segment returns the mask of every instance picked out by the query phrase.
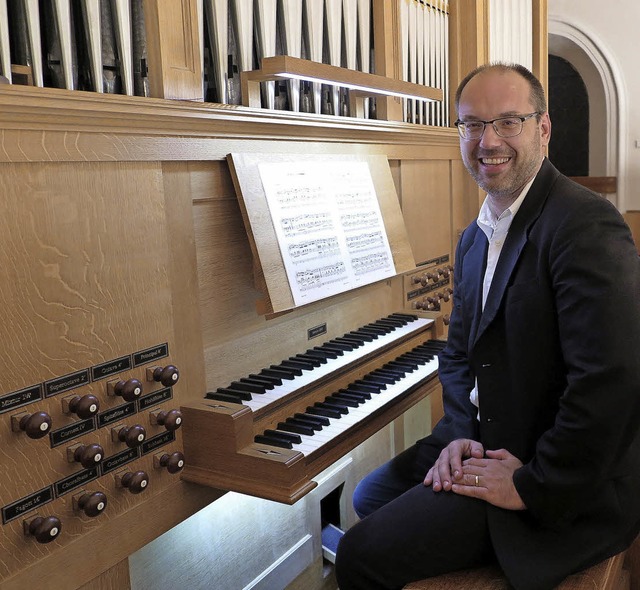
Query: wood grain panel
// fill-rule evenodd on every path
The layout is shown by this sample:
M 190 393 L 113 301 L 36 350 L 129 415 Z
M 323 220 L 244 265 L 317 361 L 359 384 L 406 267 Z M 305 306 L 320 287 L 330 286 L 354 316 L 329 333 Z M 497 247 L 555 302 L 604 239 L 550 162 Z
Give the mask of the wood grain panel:
M 149 67 L 149 78 L 152 97 L 203 101 L 202 71 L 201 66 L 197 3 L 195 0 L 143 0 Z
M 166 208 L 162 169 L 158 163 L 111 163 L 3 163 L 0 175 L 2 244 L 0 262 L 6 277 L 0 284 L 0 318 L 4 326 L 5 343 L 0 349 L 0 362 L 7 370 L 0 396 L 162 344 L 168 344 L 169 360 L 184 369 L 184 391 L 202 391 L 204 380 L 201 345 L 191 337 L 191 349 L 182 328 L 179 341 L 174 334 L 174 318 L 188 326 L 198 325 L 197 308 L 187 304 L 196 297 L 195 260 L 190 265 L 174 260 L 189 250 L 187 232 L 194 232 L 189 207 L 180 220 L 176 184 L 166 186 L 172 193 L 172 207 Z M 0 579 L 5 579 L 56 551 L 69 552 L 69 558 L 79 558 L 75 541 L 103 529 L 107 523 L 136 508 L 177 481 L 175 476 L 153 467 L 153 452 L 58 497 L 4 525 L 0 548 Z M 124 400 L 106 394 L 108 378 L 93 377 L 85 384 L 0 415 L 0 458 L 5 476 L 0 483 L 0 506 L 5 507 L 82 471 L 81 465 L 67 461 L 67 449 L 73 444 L 100 444 L 109 458 L 127 447 L 111 437 L 112 426 L 144 425 L 149 438 L 165 430 L 150 423 L 148 412 L 143 410 L 55 446 L 47 437 L 34 440 L 11 430 L 11 416 L 20 412 L 46 411 L 51 417 L 53 430 L 78 424 L 78 417 L 63 413 L 63 397 L 93 393 L 98 399 L 102 413 L 120 406 Z M 62 522 L 62 533 L 51 544 L 41 546 L 23 533 L 23 520 L 37 515 L 56 515 Z M 90 518 L 74 509 L 72 496 L 83 490 L 105 492 L 108 506 L 98 518 Z M 143 494 L 133 495 L 118 487 L 115 476 L 118 472 L 143 469 L 151 482 Z M 131 367 L 116 372 L 116 379 L 139 378 L 145 395 L 163 386 L 146 380 L 145 367 Z M 169 409 L 180 405 L 182 382 L 174 387 L 172 405 L 153 409 Z M 181 430 L 173 443 L 158 450 L 181 450 Z M 102 550 L 108 555 L 119 539 L 104 540 Z M 180 235 L 170 249 L 167 237 L 170 229 Z M 65 580 L 56 588 L 77 583 Z
M 449 163 L 445 161 L 413 161 L 401 163 L 402 205 L 404 218 L 417 265 L 436 256 L 450 254 L 451 236 L 450 217 L 450 170 Z

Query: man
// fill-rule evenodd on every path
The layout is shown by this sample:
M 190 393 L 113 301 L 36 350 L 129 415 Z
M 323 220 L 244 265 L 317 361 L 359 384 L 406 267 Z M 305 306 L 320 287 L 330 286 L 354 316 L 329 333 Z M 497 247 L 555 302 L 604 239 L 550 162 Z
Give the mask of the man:
M 336 572 L 340 590 L 396 589 L 413 580 L 497 561 L 515 590 L 551 590 L 565 577 L 627 548 L 640 529 L 640 260 L 629 230 L 611 203 L 562 176 L 543 155 L 552 131 L 543 90 L 538 80 L 524 67 L 497 64 L 478 68 L 462 81 L 456 95 L 461 152 L 467 170 L 488 194 L 477 219 L 463 233 L 457 248 L 454 272 L 454 301 L 447 344 L 440 356 L 439 376 L 443 386 L 445 415 L 431 435 L 369 475 L 357 487 L 353 503 L 362 520 L 346 533 L 338 548 Z

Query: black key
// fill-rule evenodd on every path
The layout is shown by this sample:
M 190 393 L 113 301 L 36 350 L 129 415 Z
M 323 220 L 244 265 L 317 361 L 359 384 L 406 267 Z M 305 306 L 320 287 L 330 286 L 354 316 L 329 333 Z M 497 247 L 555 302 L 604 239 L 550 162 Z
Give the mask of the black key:
M 261 385 L 265 390 L 269 390 L 274 388 L 275 383 L 271 380 L 265 377 L 261 378 L 257 376 L 251 376 L 247 377 L 240 378 L 240 382 L 252 384 Z
M 207 392 L 205 396 L 208 399 L 238 404 L 242 404 L 242 399 L 235 395 L 216 392 Z
M 299 424 L 288 422 L 279 422 L 277 426 L 278 430 L 311 436 L 315 434 L 314 428 L 310 426 Z
M 249 377 L 251 379 L 262 382 L 263 381 L 266 383 L 270 383 L 272 387 L 282 385 L 282 379 L 278 377 L 274 376 L 262 375 L 254 374 L 250 374 Z
M 336 409 L 331 409 L 311 406 L 306 409 L 307 413 L 320 416 L 331 418 L 341 418 L 341 413 Z
M 275 370 L 286 372 L 293 376 L 298 376 L 302 375 L 302 369 L 298 367 L 285 366 L 281 363 L 280 365 L 271 365 L 270 369 Z
M 292 443 L 284 438 L 268 436 L 264 435 L 257 435 L 253 438 L 256 443 L 260 443 L 287 449 L 292 449 Z
M 370 375 L 365 375 L 362 379 L 358 379 L 354 382 L 360 385 L 370 385 L 377 388 L 379 390 L 386 389 L 387 385 L 383 380 L 376 379 Z
M 316 402 L 313 407 L 324 409 L 330 409 L 330 410 L 334 409 L 338 410 L 342 414 L 348 414 L 348 407 L 343 404 L 335 403 L 330 403 L 325 401 L 323 402 Z
M 327 396 L 323 402 L 318 402 L 314 405 L 318 407 L 325 407 L 338 409 L 342 414 L 348 413 L 348 405 L 343 401 L 338 400 L 334 399 L 330 396 Z
M 413 314 L 408 314 L 397 312 L 398 313 L 393 313 L 388 316 L 390 318 L 403 319 L 407 321 L 408 322 L 416 321 L 418 318 L 418 316 Z
M 401 360 L 397 359 L 394 361 L 388 361 L 387 365 L 393 369 L 397 369 L 398 371 L 402 371 L 406 373 L 413 373 L 418 367 L 417 363 L 412 363 L 407 360 Z
M 307 350 L 306 354 L 314 354 L 323 356 L 327 358 L 334 359 L 343 354 L 342 350 L 338 352 L 337 351 L 333 351 L 328 348 L 319 347 L 315 347 L 312 349 Z
M 398 380 L 404 377 L 408 371 L 400 368 L 391 366 L 387 363 L 380 368 L 384 373 L 394 377 Z
M 385 326 L 389 327 L 392 331 L 397 329 L 407 324 L 409 322 L 397 319 L 383 318 L 373 323 L 376 325 Z
M 282 438 L 291 442 L 295 444 L 300 444 L 302 441 L 301 437 L 298 434 L 270 429 L 264 430 L 264 435 Z
M 344 351 L 351 351 L 356 347 L 352 343 L 344 342 L 339 342 L 336 338 L 321 346 L 326 347 L 330 350 L 338 350 L 342 351 L 341 354 L 344 354 Z
M 378 334 L 369 334 L 361 330 L 357 330 L 344 335 L 343 338 L 355 338 L 356 341 L 365 342 L 373 342 L 378 336 Z
M 362 400 L 357 400 L 350 398 L 338 393 L 336 393 L 324 399 L 326 403 L 332 403 L 335 401 L 339 402 L 339 403 L 348 407 L 358 407 L 362 402 Z
M 294 369 L 300 371 L 299 375 L 302 375 L 301 371 L 305 370 L 309 370 L 313 369 L 313 364 L 299 360 L 286 359 L 281 362 L 279 366 L 289 369 Z
M 335 340 L 342 340 L 353 343 L 358 347 L 362 346 L 367 341 L 373 341 L 373 337 L 363 337 L 367 335 L 356 335 L 351 333 L 349 334 L 345 334 L 341 337 Z
M 326 359 L 321 359 L 317 357 L 311 355 L 303 354 L 298 354 L 294 356 L 296 357 L 291 357 L 291 361 L 292 360 L 300 359 L 299 360 L 311 363 L 314 367 L 318 367 L 321 365 L 326 363 Z
M 266 389 L 264 386 L 250 382 L 234 381 L 229 386 L 229 388 L 254 393 L 264 393 Z
M 405 353 L 396 359 L 397 362 L 401 362 L 409 364 L 422 365 L 429 361 L 428 359 L 421 355 L 416 353 Z
M 312 421 L 311 419 L 306 420 L 301 418 L 287 418 L 286 423 L 294 425 L 298 425 L 302 426 L 306 428 L 311 428 L 315 431 L 319 431 L 323 429 L 324 426 L 316 421 Z M 310 419 L 315 417 L 309 416 Z
M 337 394 L 342 395 L 353 397 L 362 400 L 363 402 L 367 400 L 371 399 L 371 392 L 361 392 L 355 391 L 351 389 L 343 389 L 338 390 Z
M 415 354 L 422 355 L 423 357 L 426 361 L 430 361 L 434 359 L 437 355 L 437 353 L 431 350 L 424 348 L 425 349 L 420 349 L 413 351 L 411 351 Z
M 216 391 L 219 393 L 230 394 L 239 397 L 239 398 L 247 401 L 252 399 L 252 396 L 250 392 L 245 391 L 228 387 L 230 388 L 218 388 Z
M 260 374 L 265 376 L 272 377 L 276 377 L 280 379 L 293 380 L 296 376 L 290 370 L 286 370 L 272 366 L 273 367 L 262 369 Z
M 350 332 L 350 334 L 354 334 L 356 336 L 366 336 L 372 339 L 367 341 L 370 342 L 381 336 L 384 336 L 385 332 L 382 330 L 376 330 L 373 328 L 369 328 L 366 326 L 362 326 L 362 328 L 358 328 L 355 332 Z
M 382 388 L 376 384 L 368 383 L 361 379 L 355 381 L 353 385 L 357 385 L 360 389 L 374 393 L 380 393 Z
M 345 335 L 341 336 L 333 340 L 336 342 L 352 345 L 354 348 L 358 348 L 364 344 L 364 341 L 353 336 Z
M 391 327 L 380 325 L 372 324 L 368 324 L 359 329 L 369 333 L 376 334 L 380 336 L 385 335 L 393 331 Z
M 309 357 L 314 358 L 318 360 L 322 363 L 326 363 L 328 359 L 333 358 L 337 358 L 336 354 L 329 351 L 323 351 L 319 349 L 309 349 L 302 355 L 305 357 Z
M 299 419 L 307 420 L 315 422 L 323 426 L 327 426 L 331 423 L 326 417 L 315 414 L 301 413 L 294 414 L 294 418 Z
M 355 384 L 349 384 L 346 389 L 347 390 L 340 390 L 342 393 L 342 391 L 346 391 L 349 393 L 360 394 L 370 396 L 366 399 L 370 399 L 371 397 L 372 392 L 365 389 Z M 372 393 L 380 393 L 376 391 Z
M 374 370 L 365 377 L 374 381 L 372 382 L 387 384 L 392 384 L 396 382 L 395 378 L 390 376 L 379 370 Z
M 347 389 L 356 393 L 380 393 L 381 389 L 378 387 L 374 387 L 369 383 L 354 383 L 356 382 L 347 384 Z
M 355 402 L 354 403 L 359 406 L 367 401 L 364 397 L 350 393 L 345 393 L 337 392 L 331 396 L 346 402 L 349 401 Z M 354 407 L 356 406 L 351 406 Z

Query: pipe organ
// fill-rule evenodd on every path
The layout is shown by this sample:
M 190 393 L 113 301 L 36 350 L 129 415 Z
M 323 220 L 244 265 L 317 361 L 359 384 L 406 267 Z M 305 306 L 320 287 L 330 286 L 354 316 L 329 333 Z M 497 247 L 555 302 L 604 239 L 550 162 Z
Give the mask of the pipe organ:
M 346 116 L 347 91 L 317 82 L 279 82 L 261 85 L 261 109 L 242 106 L 239 71 L 257 67 L 253 59 L 281 53 L 386 75 L 393 60 L 401 81 L 404 45 L 438 43 L 440 66 L 423 49 L 409 50 L 407 81 L 449 88 L 448 72 L 485 57 L 454 49 L 470 16 L 445 2 L 416 3 L 409 10 L 431 14 L 415 32 L 403 32 L 405 1 L 277 2 L 166 0 L 0 2 L 0 68 L 13 83 L 0 85 L 0 319 L 2 323 L 0 409 L 0 586 L 5 590 L 29 588 L 169 590 L 186 584 L 191 588 L 326 588 L 320 528 L 327 523 L 346 528 L 356 521 L 349 500 L 355 484 L 366 473 L 428 432 L 438 412 L 437 352 L 445 337 L 450 306 L 452 255 L 458 233 L 477 213 L 478 195 L 461 162 L 456 131 L 448 127 L 448 101 L 425 107 L 406 102 L 406 122 L 375 120 L 386 100 L 403 110 L 399 98 L 370 99 L 369 118 Z M 372 172 L 396 268 L 388 277 L 301 305 L 278 306 L 273 289 L 284 288 L 276 249 L 265 247 L 247 221 L 253 204 L 240 196 L 229 154 L 318 161 L 366 162 Z
M 145 2 L 141 0 L 82 0 L 78 3 L 67 0 L 18 0 L 1 6 L 6 13 L 0 26 L 0 72 L 16 83 L 128 95 L 150 96 L 148 51 L 145 24 Z M 242 104 L 240 72 L 255 70 L 263 57 L 286 55 L 363 72 L 374 72 L 371 0 L 261 0 L 257 2 L 242 0 L 200 0 L 195 4 L 198 12 L 199 50 L 204 77 L 200 97 L 207 101 L 225 104 Z M 403 59 L 402 80 L 448 91 L 448 0 L 402 0 L 400 36 Z M 262 104 L 263 108 L 349 116 L 348 90 L 318 82 L 290 80 L 263 83 Z M 404 98 L 404 119 L 416 124 L 449 126 L 448 102 L 428 104 Z M 375 117 L 375 103 L 372 99 L 367 110 Z M 147 11 L 152 12 L 152 3 L 148 2 Z

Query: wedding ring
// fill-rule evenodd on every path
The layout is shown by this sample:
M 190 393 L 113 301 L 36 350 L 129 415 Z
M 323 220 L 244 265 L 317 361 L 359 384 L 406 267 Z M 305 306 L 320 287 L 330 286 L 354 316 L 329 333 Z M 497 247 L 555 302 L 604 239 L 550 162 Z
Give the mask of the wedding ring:
M 475 486 L 478 487 L 479 485 L 479 475 L 475 475 Z

